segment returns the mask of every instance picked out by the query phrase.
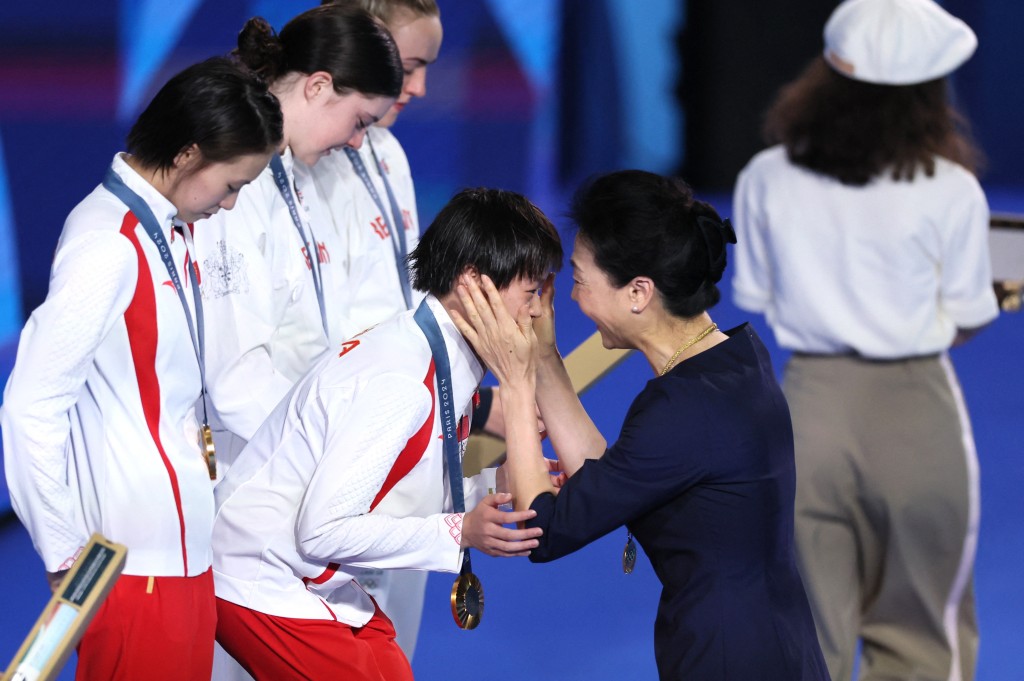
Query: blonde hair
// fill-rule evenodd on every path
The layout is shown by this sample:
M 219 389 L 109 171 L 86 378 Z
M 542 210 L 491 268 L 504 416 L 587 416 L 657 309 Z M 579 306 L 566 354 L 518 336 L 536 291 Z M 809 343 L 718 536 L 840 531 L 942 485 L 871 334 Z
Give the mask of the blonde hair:
M 440 16 L 440 11 L 436 0 L 323 0 L 322 4 L 347 5 L 359 7 L 384 23 L 390 25 L 396 14 L 400 11 L 407 11 L 418 17 L 423 16 Z

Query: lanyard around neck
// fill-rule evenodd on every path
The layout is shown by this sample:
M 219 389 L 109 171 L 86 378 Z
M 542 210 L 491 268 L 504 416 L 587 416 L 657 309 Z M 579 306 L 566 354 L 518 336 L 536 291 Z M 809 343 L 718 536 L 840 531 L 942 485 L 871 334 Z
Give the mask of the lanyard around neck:
M 436 401 L 440 406 L 440 417 L 444 450 L 454 510 L 457 513 L 464 513 L 465 503 L 462 474 L 462 464 L 459 451 L 458 436 L 458 417 L 455 412 L 453 387 L 451 377 L 451 370 L 446 346 L 441 330 L 429 307 L 425 298 L 417 308 L 414 314 L 414 319 L 422 331 L 430 347 L 435 367 L 437 387 Z
M 356 149 L 346 146 L 344 150 L 357 174 L 360 178 L 384 219 L 391 236 L 391 240 L 396 260 L 399 281 L 401 286 L 406 309 L 412 309 L 412 295 L 406 259 L 407 255 L 407 245 L 403 220 L 401 211 L 386 175 L 375 153 L 368 133 L 364 138 L 369 147 L 379 174 L 383 182 L 391 208 L 390 214 L 384 205 L 370 177 L 364 162 Z
M 186 267 L 190 278 L 195 309 L 195 325 L 184 294 L 184 290 L 168 245 L 159 222 L 150 207 L 137 193 L 132 190 L 112 168 L 108 168 L 102 184 L 109 191 L 125 204 L 134 215 L 157 247 L 181 303 L 188 324 L 190 335 L 199 365 L 201 381 L 204 412 L 204 425 L 208 425 L 207 407 L 206 403 L 207 395 L 205 372 L 205 343 L 204 320 L 197 276 L 191 260 L 191 253 L 187 254 Z
M 322 277 L 319 262 L 319 249 L 314 236 L 311 244 L 299 212 L 290 181 L 279 154 L 275 154 L 270 161 L 270 165 L 275 183 L 288 208 L 291 218 L 305 249 L 306 255 L 310 262 L 311 273 L 325 335 L 330 338 L 329 329 L 325 306 Z

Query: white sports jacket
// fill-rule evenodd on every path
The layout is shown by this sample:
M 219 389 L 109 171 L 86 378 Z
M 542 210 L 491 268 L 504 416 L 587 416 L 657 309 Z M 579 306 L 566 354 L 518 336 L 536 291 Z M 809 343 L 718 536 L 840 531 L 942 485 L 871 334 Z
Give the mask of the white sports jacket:
M 313 281 L 311 262 L 269 166 L 254 182 L 241 189 L 235 208 L 214 214 L 194 236 L 203 278 L 202 291 L 206 322 L 207 381 L 216 412 L 215 435 L 219 460 L 224 471 L 238 452 L 290 388 L 328 347 Z M 311 242 L 315 236 L 318 262 L 326 290 L 325 297 L 329 321 L 343 319 L 346 302 L 339 299 L 345 274 L 336 259 L 343 249 L 335 240 L 335 231 L 311 182 L 296 174 L 290 150 L 281 155 L 285 168 L 297 192 L 298 207 Z M 343 341 L 341 329 L 332 329 L 332 340 Z
M 294 618 L 333 619 L 357 628 L 364 625 L 374 612 L 371 600 L 351 577 L 352 568 L 366 567 L 458 571 L 463 557 L 460 546 L 462 514 L 454 514 L 444 461 L 432 359 L 429 347 L 410 310 L 346 342 L 342 349 L 321 359 L 272 414 L 250 442 L 216 491 L 218 510 L 214 528 L 216 592 L 220 598 L 266 614 Z M 484 370 L 436 298 L 428 297 L 428 303 L 443 332 L 451 364 L 455 414 L 460 414 L 459 439 L 468 438 L 471 401 Z M 471 481 L 466 486 L 467 509 L 487 492 Z
M 184 310 L 155 244 L 126 205 L 100 185 L 69 214 L 57 247 L 46 300 L 32 313 L 21 335 L 16 363 L 5 390 L 2 419 L 6 471 L 14 508 L 29 532 L 48 572 L 62 568 L 94 531 L 128 546 L 127 575 L 192 576 L 206 571 L 211 563 L 210 539 L 214 508 L 211 482 L 198 443 L 198 427 L 194 407 L 201 390 L 200 372 Z M 151 208 L 164 230 L 194 320 L 191 284 L 185 266 L 187 252 L 184 238 L 171 230 L 175 207 L 118 156 L 111 167 Z
M 347 281 L 348 293 L 347 324 L 353 335 L 406 309 L 398 273 L 394 247 L 384 217 L 344 152 L 336 151 L 318 162 L 313 169 L 313 177 L 333 216 L 334 222 L 346 245 L 344 260 L 348 273 Z M 420 232 L 414 187 L 406 155 L 395 136 L 386 128 L 372 127 L 358 152 L 382 202 L 390 214 L 391 206 L 381 177 L 370 150 L 372 144 L 401 210 L 408 254 L 418 245 Z M 417 305 L 425 294 L 412 290 L 413 306 Z

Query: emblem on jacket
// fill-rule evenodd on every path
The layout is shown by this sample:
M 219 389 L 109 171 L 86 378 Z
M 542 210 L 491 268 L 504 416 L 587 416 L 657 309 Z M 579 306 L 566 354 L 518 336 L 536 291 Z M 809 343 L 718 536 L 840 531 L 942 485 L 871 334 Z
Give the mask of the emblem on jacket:
M 201 292 L 203 298 L 210 300 L 233 294 L 249 292 L 249 282 L 247 272 L 247 265 L 244 254 L 228 245 L 225 241 L 221 240 L 217 242 L 215 254 L 203 260 L 202 267 L 204 274 L 202 279 Z

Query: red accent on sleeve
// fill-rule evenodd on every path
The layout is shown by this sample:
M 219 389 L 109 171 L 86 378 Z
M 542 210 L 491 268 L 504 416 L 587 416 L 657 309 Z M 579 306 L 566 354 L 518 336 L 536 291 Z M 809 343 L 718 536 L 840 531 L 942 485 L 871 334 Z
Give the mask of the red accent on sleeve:
M 394 463 L 382 487 L 370 505 L 371 512 L 387 494 L 421 459 L 431 441 L 436 405 L 436 393 L 434 381 L 435 371 L 435 363 L 431 360 L 424 382 L 431 396 L 431 409 L 425 421 L 409 441 Z

